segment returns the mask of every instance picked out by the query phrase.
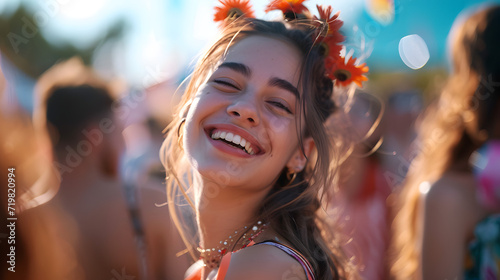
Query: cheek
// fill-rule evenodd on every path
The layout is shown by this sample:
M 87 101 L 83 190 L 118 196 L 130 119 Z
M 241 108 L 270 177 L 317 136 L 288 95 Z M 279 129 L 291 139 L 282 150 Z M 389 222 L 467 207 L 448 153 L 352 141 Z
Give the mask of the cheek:
M 297 137 L 297 132 L 296 123 L 293 118 L 285 118 L 281 116 L 271 115 L 268 119 L 268 130 L 271 138 L 277 138 L 277 140 L 286 141 L 292 144 Z
M 189 110 L 186 117 L 187 122 L 194 120 L 198 120 L 204 117 L 209 114 L 216 109 L 217 104 L 217 100 L 214 100 L 213 96 L 209 93 L 197 93 L 192 102 L 191 103 Z
M 186 145 L 193 145 L 196 140 L 200 137 L 203 132 L 202 127 L 205 119 L 223 110 L 224 102 L 214 94 L 210 94 L 210 92 L 201 92 L 196 94 L 191 104 L 186 116 L 186 120 L 184 126 L 184 130 L 183 143 Z
M 196 144 L 192 142 L 197 140 L 195 139 L 198 138 L 200 133 L 198 129 L 196 124 L 199 124 L 204 115 L 207 115 L 204 111 L 205 106 L 203 106 L 203 100 L 198 96 L 193 99 L 193 100 L 187 113 L 185 122 L 183 125 L 183 146 L 188 153 L 191 149 L 191 146 L 196 145 Z
M 271 130 L 272 131 L 276 134 L 280 135 L 281 134 L 285 134 L 291 131 L 295 131 L 296 130 L 295 126 L 295 122 L 289 119 L 279 118 L 280 117 L 276 117 L 271 119 L 270 118 L 269 126 Z

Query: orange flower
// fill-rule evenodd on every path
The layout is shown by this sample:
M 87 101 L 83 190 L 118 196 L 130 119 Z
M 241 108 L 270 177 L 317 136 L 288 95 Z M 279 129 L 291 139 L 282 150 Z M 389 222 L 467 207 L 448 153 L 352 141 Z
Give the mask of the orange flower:
M 255 16 L 251 6 L 248 0 L 219 0 L 223 7 L 215 7 L 216 12 L 214 16 L 214 21 L 223 21 L 227 19 L 227 18 L 231 19 L 235 19 L 241 16 L 244 16 L 250 18 L 254 18 Z
M 342 49 L 341 43 L 343 42 L 345 38 L 339 31 L 343 23 L 338 17 L 339 16 L 339 12 L 332 16 L 333 10 L 331 6 L 324 8 L 318 4 L 317 7 L 319 14 L 319 19 L 314 16 L 318 29 L 320 42 L 319 44 L 320 50 L 325 58 L 325 66 L 327 74 L 332 80 L 335 79 L 335 70 L 336 64 L 342 60 L 340 53 Z
M 325 65 L 333 61 L 333 63 L 339 59 L 341 50 L 342 50 L 342 45 L 338 44 L 339 43 L 336 38 L 328 37 L 327 37 L 320 43 L 319 43 L 321 50 L 322 54 L 325 58 Z
M 366 65 L 366 62 L 358 66 L 354 65 L 355 59 L 351 57 L 346 64 L 345 58 L 341 57 L 341 59 L 337 61 L 329 71 L 329 78 L 336 80 L 336 84 L 343 86 L 347 86 L 353 82 L 357 84 L 360 87 L 362 87 L 362 81 L 366 81 L 369 79 L 362 74 L 367 73 L 369 69 Z
M 301 14 L 305 11 L 309 11 L 308 10 L 302 3 L 307 0 L 273 0 L 266 8 L 265 12 L 267 13 L 268 12 L 274 10 L 280 10 L 285 14 L 289 13 L 290 12 L 294 14 Z
M 326 33 L 325 31 L 325 37 L 332 37 L 340 43 L 340 42 L 344 41 L 344 37 L 339 31 L 343 24 L 342 20 L 338 19 L 340 12 L 337 12 L 335 15 L 331 16 L 333 10 L 331 6 L 328 6 L 325 10 L 321 5 L 317 5 L 317 8 L 320 16 L 319 20 L 324 22 L 328 24 L 328 29 Z M 319 18 L 314 17 L 317 19 Z
M 337 62 L 338 61 L 342 59 L 339 54 L 339 56 L 337 58 L 329 56 L 324 59 L 324 62 L 327 76 L 331 78 L 331 79 L 335 79 L 334 75 L 333 77 L 333 72 L 331 72 Z

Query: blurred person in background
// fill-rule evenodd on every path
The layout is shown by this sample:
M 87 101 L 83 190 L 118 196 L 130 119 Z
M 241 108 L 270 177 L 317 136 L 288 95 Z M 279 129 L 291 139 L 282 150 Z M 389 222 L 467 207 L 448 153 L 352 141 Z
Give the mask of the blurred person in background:
M 9 112 L 0 109 L 0 163 L 2 184 L 0 196 L 0 217 L 5 223 L 0 232 L 1 272 L 0 279 L 45 279 L 64 280 L 75 276 L 68 272 L 76 262 L 73 254 L 67 252 L 67 243 L 60 242 L 53 234 L 60 222 L 59 213 L 54 211 L 50 218 L 44 221 L 27 222 L 23 219 L 10 220 L 6 218 L 18 218 L 23 204 L 21 197 L 36 180 L 40 173 L 40 162 L 37 152 L 34 133 L 29 116 L 17 108 L 18 104 L 6 89 L 7 83 L 4 79 L 0 67 L 0 104 L 1 108 L 10 107 Z M 16 223 L 14 227 L 6 227 L 12 222 Z M 8 178 L 14 179 L 9 183 Z M 8 198 L 13 198 L 9 202 Z
M 500 151 L 500 5 L 480 8 L 464 20 L 457 20 L 451 33 L 453 71 L 439 99 L 427 110 L 420 126 L 420 152 L 411 165 L 400 199 L 400 210 L 395 219 L 394 228 L 396 258 L 391 271 L 395 279 L 500 279 L 499 253 L 500 239 Z
M 39 220 L 50 220 L 54 212 L 59 213 L 60 223 L 58 230 L 53 232 L 57 242 L 67 243 L 67 248 L 76 258 L 72 273 L 73 279 L 110 279 L 119 275 L 140 276 L 139 260 L 134 233 L 119 174 L 120 157 L 124 148 L 120 122 L 113 113 L 114 98 L 108 84 L 101 80 L 77 59 L 72 59 L 53 67 L 41 76 L 37 83 L 35 107 L 33 121 L 42 152 L 44 152 L 47 160 L 45 172 L 36 185 L 49 185 L 52 191 L 39 196 L 28 198 L 27 209 L 20 218 L 26 223 L 34 223 Z
M 388 262 L 386 257 L 390 234 L 390 228 L 389 209 L 386 204 L 386 199 L 392 191 L 384 178 L 379 154 L 376 150 L 383 140 L 381 137 L 379 123 L 384 112 L 383 108 L 379 102 L 366 93 L 359 92 L 353 96 L 353 104 L 349 112 L 350 130 L 356 134 L 354 137 L 356 144 L 352 153 L 340 167 L 339 176 L 339 191 L 327 205 L 328 221 L 334 230 L 343 235 L 345 239 L 343 247 L 348 257 L 352 257 L 360 271 L 361 279 L 387 279 L 388 271 Z
M 42 148 L 50 160 L 49 166 L 37 185 L 56 185 L 57 190 L 38 196 L 28 198 L 27 217 L 51 217 L 46 215 L 47 209 L 58 209 L 65 214 L 63 228 L 57 235 L 61 242 L 67 241 L 77 258 L 75 274 L 84 279 L 104 279 L 126 277 L 137 277 L 141 279 L 176 279 L 181 277 L 188 265 L 187 258 L 177 258 L 176 254 L 181 250 L 179 237 L 171 224 L 167 207 L 157 207 L 165 201 L 165 192 L 156 188 L 139 187 L 140 181 L 124 181 L 120 178 L 131 178 L 120 174 L 122 156 L 124 152 L 125 145 L 122 133 L 122 116 L 118 114 L 120 105 L 115 98 L 110 84 L 102 80 L 94 73 L 85 67 L 75 58 L 52 67 L 37 82 L 37 105 L 34 114 L 34 122 Z M 134 191 L 131 199 L 127 200 L 125 194 L 125 186 L 129 186 Z M 35 189 L 47 189 L 36 185 Z
M 120 99 L 120 103 L 127 107 L 117 111 L 121 120 L 125 123 L 123 133 L 126 149 L 122 166 L 122 176 L 129 206 L 136 231 L 143 232 L 144 239 L 139 241 L 139 246 L 145 247 L 148 256 L 147 260 L 149 265 L 149 277 L 156 279 L 182 279 L 184 274 L 190 263 L 190 258 L 184 249 L 182 241 L 170 217 L 168 208 L 166 204 L 165 170 L 161 163 L 158 152 L 164 139 L 163 129 L 171 117 L 173 111 L 168 107 L 157 105 L 168 103 L 173 107 L 175 103 L 171 81 L 164 81 L 143 90 L 139 89 L 130 91 L 125 97 Z
M 131 154 L 135 157 L 127 163 L 124 163 L 125 185 L 129 190 L 128 199 L 133 221 L 140 231 L 144 231 L 144 245 L 147 252 L 149 268 L 149 279 L 182 279 L 184 274 L 190 263 L 188 254 L 183 249 L 182 241 L 170 217 L 168 208 L 166 204 L 165 172 L 157 153 L 163 140 L 162 129 L 153 116 L 149 116 L 142 122 L 136 122 L 127 126 L 124 132 L 127 148 L 127 152 L 136 150 Z
M 381 127 L 383 137 L 383 141 L 378 154 L 384 170 L 383 175 L 386 182 L 393 191 L 397 191 L 401 186 L 414 156 L 414 150 L 417 150 L 413 146 L 416 136 L 415 123 L 423 108 L 422 93 L 416 89 L 403 89 L 391 93 L 387 99 Z

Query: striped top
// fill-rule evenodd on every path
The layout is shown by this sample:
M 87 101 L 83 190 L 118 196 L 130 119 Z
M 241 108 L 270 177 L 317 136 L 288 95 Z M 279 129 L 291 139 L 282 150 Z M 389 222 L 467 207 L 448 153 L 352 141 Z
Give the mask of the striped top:
M 307 279 L 309 280 L 313 280 L 315 279 L 312 267 L 305 257 L 296 250 L 289 246 L 278 242 L 269 240 L 270 241 L 259 242 L 261 243 L 257 243 L 254 245 L 262 245 L 260 244 L 270 245 L 280 249 L 289 255 L 294 258 L 300 263 L 304 270 L 306 274 Z
M 268 245 L 276 247 L 295 259 L 303 268 L 305 273 L 308 280 L 315 280 L 315 279 L 312 267 L 305 257 L 300 253 L 296 250 L 289 246 L 272 240 L 262 241 L 264 242 L 254 243 L 253 242 L 248 246 L 264 245 Z M 227 271 L 229 267 L 232 252 L 228 252 L 222 259 L 217 275 L 216 280 L 224 280 Z M 187 277 L 186 276 L 185 280 L 201 280 L 201 274 L 202 264 L 201 262 L 197 269 Z

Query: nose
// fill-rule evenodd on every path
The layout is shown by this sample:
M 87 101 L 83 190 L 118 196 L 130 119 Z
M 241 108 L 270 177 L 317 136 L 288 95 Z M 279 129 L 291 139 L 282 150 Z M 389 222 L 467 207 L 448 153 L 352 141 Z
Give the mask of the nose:
M 241 121 L 246 122 L 254 127 L 260 123 L 260 118 L 256 102 L 252 97 L 242 95 L 231 104 L 227 108 L 227 113 L 233 117 Z

